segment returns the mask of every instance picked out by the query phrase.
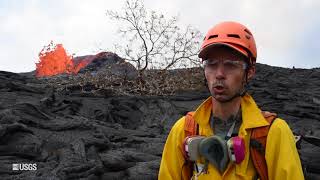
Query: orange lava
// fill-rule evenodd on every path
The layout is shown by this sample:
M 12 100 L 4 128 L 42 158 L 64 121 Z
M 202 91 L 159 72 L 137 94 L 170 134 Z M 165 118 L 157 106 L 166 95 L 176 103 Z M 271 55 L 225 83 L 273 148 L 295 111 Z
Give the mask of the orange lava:
M 62 44 L 57 44 L 55 45 L 52 41 L 49 45 L 44 47 L 39 54 L 39 61 L 36 65 L 36 77 L 45 77 L 52 76 L 65 73 L 66 74 L 77 74 L 79 70 L 87 65 L 87 64 L 91 62 L 89 61 L 84 60 L 77 64 L 73 62 L 73 57 L 67 54 Z

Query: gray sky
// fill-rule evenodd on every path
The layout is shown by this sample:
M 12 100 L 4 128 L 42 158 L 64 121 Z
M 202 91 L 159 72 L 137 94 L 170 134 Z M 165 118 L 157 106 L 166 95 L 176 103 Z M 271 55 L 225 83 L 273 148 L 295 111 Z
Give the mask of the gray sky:
M 255 36 L 258 52 L 258 62 L 275 66 L 290 67 L 294 66 L 304 68 L 320 67 L 320 46 L 317 42 L 320 36 L 320 18 L 319 14 L 320 6 L 320 0 L 226 0 L 222 1 L 214 0 L 203 0 L 199 1 L 189 0 L 145 0 L 146 8 L 158 11 L 168 17 L 178 15 L 180 24 L 184 26 L 191 24 L 205 34 L 209 28 L 221 21 L 237 21 L 247 26 Z M 119 40 L 116 24 L 108 19 L 105 14 L 107 10 L 120 10 L 125 0 L 85 0 L 50 0 L 0 0 L 0 70 L 16 72 L 27 72 L 35 69 L 35 62 L 38 62 L 38 54 L 44 45 L 48 45 L 51 40 L 56 43 L 62 43 L 69 54 L 73 54 L 77 56 L 97 53 L 101 50 L 114 51 L 113 44 Z

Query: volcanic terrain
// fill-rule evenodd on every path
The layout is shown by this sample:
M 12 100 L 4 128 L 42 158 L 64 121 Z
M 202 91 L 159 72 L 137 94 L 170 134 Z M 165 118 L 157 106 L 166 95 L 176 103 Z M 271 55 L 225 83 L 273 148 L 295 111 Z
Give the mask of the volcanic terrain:
M 193 110 L 204 100 L 210 96 L 205 86 L 203 74 L 201 68 L 171 70 L 167 72 L 155 70 L 148 70 L 142 80 L 134 67 L 113 53 L 105 53 L 95 57 L 91 56 L 75 58 L 77 64 L 83 59 L 90 58 L 89 64 L 80 70 L 78 74 L 61 74 L 49 77 L 36 78 L 34 72 L 20 74 L 0 71 L 0 169 L 1 179 L 88 179 L 92 180 L 101 179 L 157 179 L 161 156 L 164 144 L 171 127 L 177 120 L 188 112 Z M 258 64 L 255 78 L 249 85 L 248 90 L 262 109 L 276 113 L 289 124 L 294 133 L 305 136 L 300 144 L 301 159 L 307 172 L 307 179 L 320 179 L 320 147 L 315 145 L 320 141 L 315 137 L 320 137 L 320 68 L 311 69 L 283 68 Z M 37 163 L 37 171 L 13 171 L 11 166 L 15 163 Z

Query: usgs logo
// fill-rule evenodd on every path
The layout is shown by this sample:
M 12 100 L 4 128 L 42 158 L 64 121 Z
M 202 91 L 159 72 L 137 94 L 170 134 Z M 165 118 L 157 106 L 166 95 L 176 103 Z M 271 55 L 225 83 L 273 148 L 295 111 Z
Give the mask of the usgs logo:
M 19 170 L 24 171 L 22 170 L 29 171 L 33 171 L 37 170 L 37 164 L 31 164 L 24 163 L 20 164 L 12 164 L 12 170 L 18 171 Z

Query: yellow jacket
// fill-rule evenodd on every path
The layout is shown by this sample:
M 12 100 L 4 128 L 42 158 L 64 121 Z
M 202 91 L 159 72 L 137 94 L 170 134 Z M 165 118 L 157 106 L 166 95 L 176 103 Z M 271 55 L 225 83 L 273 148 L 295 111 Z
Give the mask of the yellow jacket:
M 265 152 L 265 156 L 268 168 L 268 176 L 270 180 L 280 179 L 281 180 L 299 180 L 304 178 L 299 156 L 295 144 L 295 140 L 291 130 L 285 121 L 278 118 L 274 122 L 269 131 Z M 207 174 L 202 174 L 197 178 L 200 180 L 213 179 L 218 180 L 222 179 L 239 180 L 252 180 L 256 175 L 256 171 L 250 157 L 249 142 L 252 128 L 264 126 L 269 124 L 264 118 L 252 97 L 247 94 L 241 98 L 242 118 L 242 123 L 239 130 L 239 136 L 244 139 L 246 147 L 246 155 L 244 160 L 239 164 L 229 163 L 226 171 L 222 174 L 210 164 L 209 165 Z M 181 147 L 185 137 L 184 128 L 184 116 L 175 123 L 170 132 L 164 147 L 158 178 L 160 180 L 175 180 L 186 179 L 187 173 L 185 166 L 182 168 L 185 161 L 181 152 Z M 209 120 L 212 107 L 212 101 L 210 97 L 200 105 L 195 112 L 193 117 L 199 125 L 199 134 L 203 136 L 209 136 L 214 135 L 214 133 L 210 126 Z M 199 160 L 200 163 L 204 161 Z

